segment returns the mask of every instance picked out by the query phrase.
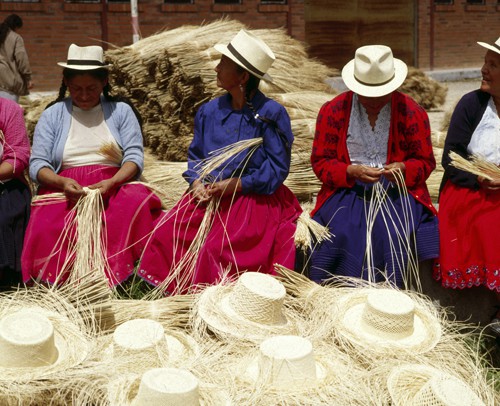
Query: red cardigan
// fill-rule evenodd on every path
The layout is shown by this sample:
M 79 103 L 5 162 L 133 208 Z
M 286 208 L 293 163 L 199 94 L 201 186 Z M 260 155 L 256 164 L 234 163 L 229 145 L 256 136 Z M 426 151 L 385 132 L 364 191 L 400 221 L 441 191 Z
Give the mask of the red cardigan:
M 437 165 L 433 154 L 428 115 L 424 109 L 408 96 L 399 92 L 394 92 L 392 96 L 391 113 L 391 121 L 389 133 L 387 157 L 387 164 L 394 162 L 404 162 L 406 167 L 405 176 L 405 183 L 409 193 L 433 213 L 437 214 L 436 210 L 433 205 L 425 181 Z M 353 96 L 353 92 L 349 91 L 339 95 L 323 105 L 317 117 L 316 128 L 311 157 L 311 162 L 313 170 L 322 184 L 312 216 L 338 188 L 351 188 L 356 181 L 347 179 L 347 166 L 351 164 L 346 141 L 347 132 L 350 116 Z

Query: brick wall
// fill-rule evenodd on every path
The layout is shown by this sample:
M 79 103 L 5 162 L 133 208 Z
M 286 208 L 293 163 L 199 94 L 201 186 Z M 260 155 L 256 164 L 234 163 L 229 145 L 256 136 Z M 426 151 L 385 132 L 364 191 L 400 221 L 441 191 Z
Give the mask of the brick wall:
M 132 28 L 129 2 L 104 5 L 100 3 L 68 3 L 63 0 L 41 0 L 37 3 L 0 3 L 0 20 L 12 13 L 20 15 L 25 25 L 19 32 L 25 42 L 33 72 L 34 91 L 58 90 L 61 79 L 61 70 L 55 63 L 66 59 L 68 46 L 73 42 L 81 46 L 101 43 L 107 41 L 109 47 L 130 45 L 132 41 Z M 241 5 L 213 4 L 213 0 L 195 0 L 195 4 L 183 5 L 164 4 L 161 0 L 139 0 L 139 23 L 142 37 L 146 37 L 166 28 L 173 28 L 187 24 L 198 25 L 204 22 L 212 21 L 225 16 L 242 22 L 252 29 L 285 27 L 294 38 L 303 41 L 305 37 L 304 28 L 304 9 L 303 0 L 289 0 L 287 5 L 269 5 L 261 4 L 260 0 L 243 0 Z
M 500 36 L 500 3 L 496 0 L 485 0 L 484 5 L 470 5 L 464 0 L 455 0 L 453 5 L 434 5 L 432 9 L 433 0 L 419 0 L 418 5 L 418 66 L 423 69 L 468 68 L 478 68 L 482 65 L 485 49 L 478 45 L 476 41 L 482 41 L 492 43 Z

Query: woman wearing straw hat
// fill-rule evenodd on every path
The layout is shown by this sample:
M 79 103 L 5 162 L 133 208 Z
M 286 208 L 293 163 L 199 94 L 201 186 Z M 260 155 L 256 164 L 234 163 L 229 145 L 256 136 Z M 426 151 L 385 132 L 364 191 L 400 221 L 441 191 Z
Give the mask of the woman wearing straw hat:
M 111 285 L 115 285 L 127 279 L 132 273 L 143 248 L 144 239 L 152 229 L 154 217 L 161 211 L 161 200 L 142 185 L 128 183 L 137 179 L 143 168 L 143 141 L 140 123 L 134 109 L 130 105 L 111 96 L 108 80 L 108 68 L 103 59 L 103 49 L 98 46 L 80 47 L 74 44 L 69 47 L 67 62 L 58 63 L 63 69 L 63 82 L 57 99 L 43 112 L 35 129 L 30 167 L 30 177 L 41 186 L 38 191 L 39 203 L 34 202 L 22 259 L 24 281 L 28 282 L 31 278 L 55 284 L 66 279 L 73 266 L 75 252 L 68 248 L 70 239 L 74 239 L 75 228 L 70 225 L 75 215 L 75 203 L 91 191 L 98 191 L 103 200 L 103 230 L 101 236 L 104 245 L 105 271 Z M 62 195 L 60 199 L 43 200 L 55 194 Z M 64 97 L 68 89 L 71 97 Z M 102 221 L 97 215 L 97 223 Z
M 400 287 L 406 284 L 411 272 L 417 272 L 418 262 L 438 257 L 438 236 L 436 211 L 432 204 L 425 181 L 436 166 L 432 149 L 428 116 L 422 107 L 409 97 L 396 90 L 406 78 L 408 68 L 404 62 L 393 57 L 391 48 L 381 45 L 371 45 L 358 48 L 353 59 L 342 69 L 342 77 L 349 90 L 323 105 L 318 116 L 311 158 L 312 168 L 322 184 L 312 216 L 321 224 L 329 226 L 334 237 L 318 246 L 312 254 L 310 278 L 320 283 L 335 274 L 358 277 L 378 282 L 387 280 Z
M 500 175 L 494 173 L 474 172 L 473 163 L 468 171 L 453 166 L 449 153 L 454 153 L 463 158 L 470 160 L 475 156 L 495 166 L 500 165 L 500 137 L 496 135 L 500 130 L 500 38 L 494 43 L 477 42 L 479 45 L 487 49 L 481 70 L 482 80 L 480 88 L 465 95 L 458 103 L 452 116 L 444 147 L 442 161 L 444 172 L 439 200 L 440 242 L 441 246 L 440 263 L 435 272 L 435 276 L 445 288 L 461 289 L 479 286 L 495 291 L 500 305 L 500 240 L 495 237 L 500 227 Z M 493 318 L 492 326 L 496 335 L 500 336 L 500 307 Z
M 19 284 L 22 280 L 21 275 L 21 258 L 24 236 L 29 216 L 31 194 L 23 173 L 28 166 L 30 151 L 30 146 L 25 125 L 23 111 L 17 103 L 4 98 L 0 98 L 0 290 Z
M 226 269 L 231 275 L 248 270 L 274 274 L 273 264 L 277 263 L 293 268 L 295 255 L 293 236 L 301 209 L 297 199 L 283 183 L 289 172 L 291 147 L 293 140 L 290 119 L 284 107 L 264 95 L 258 88 L 260 80 L 272 81 L 268 71 L 276 57 L 264 42 L 245 30 L 241 30 L 228 45 L 216 45 L 215 49 L 223 55 L 215 69 L 217 76 L 217 85 L 228 93 L 201 106 L 196 115 L 194 137 L 188 152 L 188 168 L 183 175 L 189 185 L 189 190 L 172 210 L 161 219 L 157 230 L 146 250 L 138 273 L 156 273 L 155 285 L 159 280 L 170 286 L 168 291 L 180 291 L 194 284 L 211 284 L 219 281 Z M 207 174 L 203 174 L 200 167 L 216 150 L 251 141 L 257 142 L 255 148 L 230 156 Z M 206 230 L 201 239 L 199 230 Z

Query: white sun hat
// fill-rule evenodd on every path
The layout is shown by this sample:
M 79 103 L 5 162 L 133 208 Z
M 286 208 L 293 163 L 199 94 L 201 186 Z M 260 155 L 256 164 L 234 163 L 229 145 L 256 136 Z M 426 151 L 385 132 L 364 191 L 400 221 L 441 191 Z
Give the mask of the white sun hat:
M 58 62 L 57 64 L 62 67 L 77 70 L 93 70 L 103 68 L 109 69 L 112 65 L 104 63 L 104 55 L 103 48 L 99 46 L 87 46 L 81 47 L 75 44 L 71 44 L 68 49 L 67 62 Z
M 339 300 L 337 309 L 339 321 L 337 327 L 340 334 L 355 344 L 368 348 L 375 353 L 380 352 L 386 353 L 391 350 L 410 350 L 415 353 L 423 353 L 432 349 L 438 342 L 441 336 L 441 325 L 439 320 L 432 311 L 421 302 L 417 302 L 407 294 L 399 290 L 390 288 L 363 288 L 354 289 Z
M 260 341 L 272 335 L 280 335 L 293 334 L 296 330 L 296 324 L 289 316 L 291 312 L 284 305 L 286 291 L 282 283 L 271 275 L 255 272 L 244 272 L 235 282 L 210 286 L 201 293 L 196 305 L 195 312 L 210 329 L 216 333 L 223 333 L 235 337 L 252 341 Z
M 243 68 L 257 77 L 272 83 L 272 77 L 266 73 L 273 63 L 275 59 L 275 55 L 265 42 L 248 31 L 241 29 L 231 41 L 228 45 L 217 44 L 213 47 L 219 52 L 226 56 Z
M 465 405 L 470 406 L 485 406 L 485 404 L 466 382 L 459 378 L 448 373 L 429 366 L 414 364 L 408 364 L 394 367 L 388 376 L 387 383 L 392 402 L 396 406 L 461 406 Z
M 246 371 L 247 377 L 256 383 L 272 386 L 277 389 L 285 389 L 293 391 L 295 387 L 303 390 L 308 387 L 317 386 L 325 377 L 327 373 L 326 367 L 315 359 L 313 348 L 311 341 L 303 337 L 292 335 L 285 336 L 276 336 L 268 338 L 261 343 L 259 347 L 259 355 L 249 365 Z
M 493 44 L 489 44 L 484 42 L 477 42 L 477 44 L 499 54 L 500 54 L 500 38 L 498 38 Z
M 198 346 L 194 339 L 183 331 L 171 329 L 167 332 L 161 323 L 157 321 L 149 319 L 137 318 L 125 322 L 117 327 L 112 335 L 112 345 L 108 347 L 107 354 L 112 356 L 118 363 L 123 362 L 127 363 L 132 360 L 134 365 L 139 366 L 161 366 L 166 363 L 173 365 L 180 363 L 198 354 Z
M 61 313 L 54 312 L 41 307 L 31 306 L 33 307 L 21 307 L 5 309 L 0 316 L 0 381 L 7 381 L 11 380 L 20 381 L 40 379 L 55 373 L 62 371 L 82 363 L 91 349 L 91 344 L 88 337 L 82 331 L 78 325 Z
M 383 45 L 367 45 L 357 49 L 355 53 L 355 58 L 348 62 L 342 70 L 342 78 L 346 86 L 352 91 L 360 95 L 368 97 L 378 97 L 386 95 L 392 92 L 401 86 L 406 78 L 408 71 L 407 65 L 401 60 L 393 57 L 392 49 L 387 46 Z
M 147 370 L 141 375 L 131 373 L 109 383 L 108 390 L 108 399 L 111 406 L 178 406 L 231 405 L 229 394 L 224 390 L 211 387 L 205 387 L 193 373 L 183 368 L 164 368 L 152 368 Z

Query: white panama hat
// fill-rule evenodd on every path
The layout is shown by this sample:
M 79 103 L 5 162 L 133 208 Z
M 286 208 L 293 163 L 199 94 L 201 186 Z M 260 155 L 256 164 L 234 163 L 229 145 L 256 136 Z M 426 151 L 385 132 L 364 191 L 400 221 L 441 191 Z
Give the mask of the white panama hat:
M 367 45 L 357 49 L 355 53 L 355 58 L 348 62 L 342 70 L 342 78 L 346 86 L 352 91 L 362 96 L 371 97 L 378 97 L 386 95 L 392 92 L 401 86 L 406 78 L 408 70 L 407 66 L 403 61 L 393 57 L 392 51 L 389 47 L 382 45 Z
M 13 380 L 17 381 L 41 379 L 54 373 L 64 371 L 68 368 L 81 364 L 90 352 L 91 344 L 88 338 L 74 322 L 64 315 L 41 307 L 33 306 L 29 307 L 21 307 L 2 312 L 0 323 L 0 381 Z
M 194 339 L 184 332 L 180 330 L 173 330 L 165 331 L 163 325 L 157 321 L 150 319 L 137 318 L 124 322 L 116 328 L 112 335 L 112 343 L 108 348 L 106 352 L 108 356 L 112 356 L 119 363 L 122 361 L 127 362 L 132 359 L 136 366 L 158 367 L 165 363 L 172 365 L 182 362 L 198 354 L 198 346 Z
M 499 54 L 500 54 L 500 36 L 495 42 L 494 44 L 490 44 L 483 42 L 477 42 L 477 44 Z
M 267 72 L 275 60 L 275 55 L 265 42 L 248 31 L 241 29 L 228 45 L 218 44 L 214 46 L 216 50 L 229 58 L 247 71 L 259 78 L 272 83 L 272 78 Z
M 250 380 L 255 383 L 267 385 L 279 390 L 296 391 L 303 391 L 318 385 L 327 376 L 327 369 L 315 357 L 311 341 L 304 337 L 292 335 L 285 336 L 276 336 L 268 338 L 261 343 L 259 347 L 259 355 L 252 360 L 246 369 L 244 375 Z
M 231 405 L 230 397 L 226 391 L 204 386 L 196 376 L 187 369 L 179 368 L 166 368 L 152 368 L 147 370 L 142 374 L 131 373 L 110 382 L 108 389 L 108 399 L 111 406 L 178 406 Z
M 337 326 L 339 333 L 350 341 L 363 347 L 367 347 L 375 353 L 380 352 L 385 353 L 396 350 L 410 350 L 416 353 L 423 353 L 432 349 L 437 343 L 441 336 L 441 326 L 438 318 L 428 309 L 422 303 L 418 303 L 405 293 L 396 289 L 386 288 L 360 288 L 353 291 L 340 299 L 338 303 L 338 312 L 339 322 Z
M 466 382 L 450 374 L 432 367 L 418 364 L 409 364 L 393 367 L 389 375 L 387 381 L 387 386 L 394 406 L 460 406 L 464 405 L 471 406 L 485 406 L 485 404 Z
M 201 294 L 197 303 L 197 313 L 211 330 L 228 334 L 235 337 L 252 341 L 260 341 L 272 335 L 294 334 L 296 328 L 295 323 L 287 317 L 284 305 L 286 291 L 282 283 L 271 275 L 255 272 L 244 272 L 239 277 L 237 281 L 227 285 L 221 284 L 207 287 Z
M 77 70 L 93 70 L 103 68 L 108 69 L 113 65 L 105 64 L 104 61 L 103 48 L 99 46 L 89 46 L 81 47 L 75 44 L 71 44 L 68 50 L 67 62 L 58 62 L 57 64 L 62 67 Z

